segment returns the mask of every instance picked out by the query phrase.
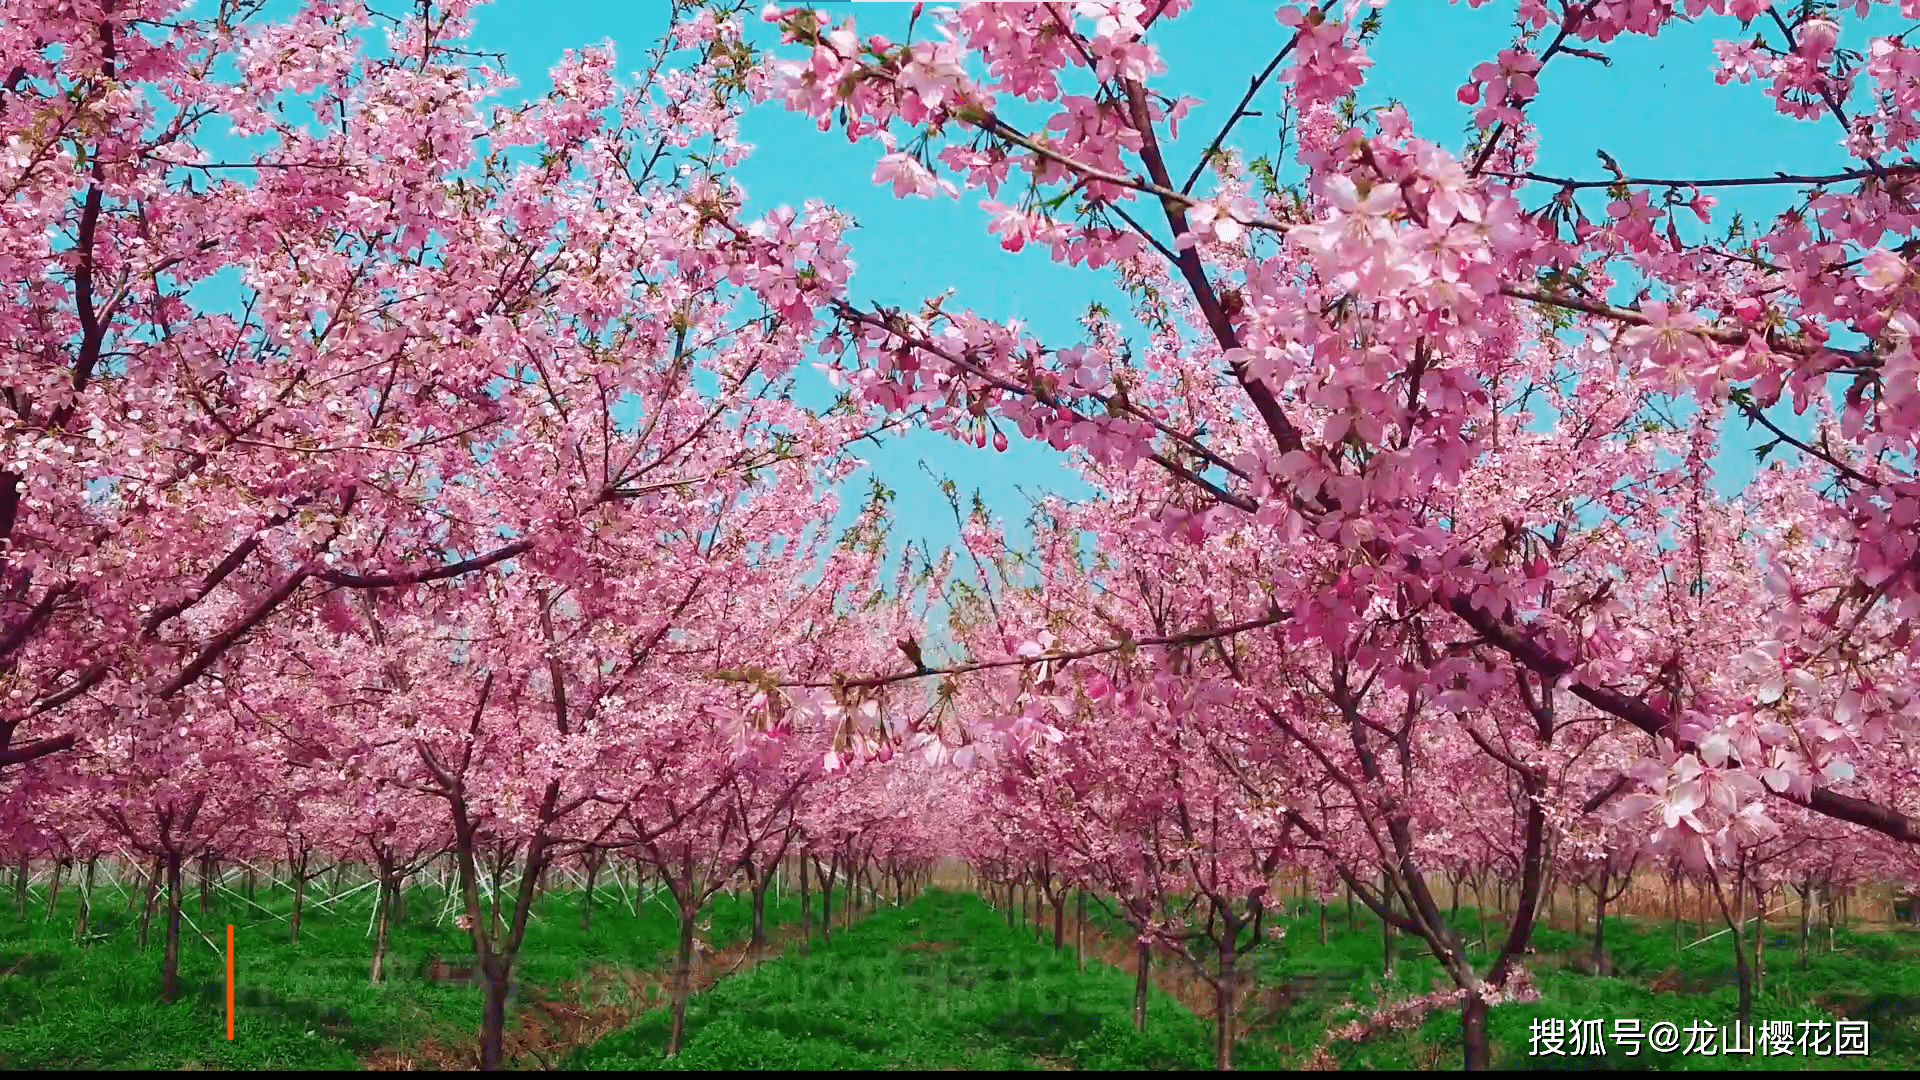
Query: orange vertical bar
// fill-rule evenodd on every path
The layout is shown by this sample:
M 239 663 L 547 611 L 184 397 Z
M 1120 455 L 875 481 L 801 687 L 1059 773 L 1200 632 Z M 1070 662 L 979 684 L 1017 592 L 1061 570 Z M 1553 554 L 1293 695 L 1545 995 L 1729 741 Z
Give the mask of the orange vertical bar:
M 227 924 L 226 977 L 226 1039 L 231 1042 L 234 1038 L 234 924 Z

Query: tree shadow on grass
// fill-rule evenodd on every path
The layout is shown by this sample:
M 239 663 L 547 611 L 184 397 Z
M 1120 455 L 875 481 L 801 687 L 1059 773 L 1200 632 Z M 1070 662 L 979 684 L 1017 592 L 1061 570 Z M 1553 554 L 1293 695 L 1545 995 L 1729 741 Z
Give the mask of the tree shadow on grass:
M 350 1010 L 306 999 L 289 998 L 277 992 L 255 986 L 242 986 L 235 989 L 234 1003 L 236 1014 L 251 1013 L 270 1014 L 339 1041 L 358 1056 L 381 1046 L 379 1034 L 358 1028 Z M 208 1008 L 224 1011 L 226 987 L 224 981 L 200 982 L 195 988 L 195 996 Z
M 44 952 L 12 953 L 0 951 L 0 1023 L 12 1023 L 36 1007 L 39 985 L 61 967 L 61 958 L 56 954 Z
M 665 1008 L 653 1008 L 642 1014 L 624 1029 L 597 1045 L 610 1046 L 629 1057 L 644 1058 L 650 1055 L 657 1057 L 662 1054 L 670 1031 L 671 1020 L 670 1011 Z M 686 1041 L 691 1042 L 706 1021 L 700 1010 L 690 1009 L 686 1022 Z
M 1833 1015 L 1850 1020 L 1865 1021 L 1869 1025 L 1872 1055 L 1896 1055 L 1900 1059 L 1912 1060 L 1920 1046 L 1920 1024 L 1916 1024 L 1913 997 L 1906 993 L 1891 991 L 1873 991 L 1869 992 L 1835 994 L 1829 1004 Z
M 868 1054 L 882 1054 L 893 1048 L 892 1040 L 875 1036 L 862 1029 L 830 1017 L 781 1008 L 759 1012 L 742 1020 L 749 1026 L 776 1032 L 794 1041 L 811 1041 L 830 1040 Z
M 1017 1051 L 1028 1056 L 1057 1058 L 1067 1056 L 1072 1045 L 1085 1041 L 1101 1028 L 1102 1021 L 1100 1015 L 1075 1007 L 1060 1009 L 1013 1008 L 982 1019 L 978 1024 L 980 1029 L 995 1036 Z
M 35 951 L 27 953 L 0 953 L 0 974 L 23 980 L 35 980 L 44 978 L 61 967 L 62 959 L 56 953 Z

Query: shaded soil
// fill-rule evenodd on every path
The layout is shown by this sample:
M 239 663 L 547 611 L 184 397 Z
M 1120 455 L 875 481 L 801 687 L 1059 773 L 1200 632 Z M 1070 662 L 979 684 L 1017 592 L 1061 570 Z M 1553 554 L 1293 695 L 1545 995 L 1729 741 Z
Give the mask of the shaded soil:
M 1212 985 L 1194 970 L 1192 962 L 1162 946 L 1155 945 L 1148 976 L 1152 983 L 1194 1014 L 1203 1017 L 1212 1016 L 1214 1007 L 1214 991 Z M 1090 923 L 1083 929 L 1084 955 L 1130 974 L 1136 973 L 1137 948 L 1131 939 L 1106 933 Z M 1239 1005 L 1245 1009 L 1248 995 L 1243 991 Z
M 1722 985 L 1721 981 L 1703 976 L 1689 975 L 1674 966 L 1646 981 L 1648 989 L 1655 992 L 1667 992 L 1685 994 L 1699 994 L 1710 993 Z
M 509 1068 L 551 1070 L 575 1048 L 593 1043 L 628 1026 L 645 1013 L 668 1002 L 669 971 L 596 965 L 581 978 L 543 987 L 520 984 L 518 1005 L 512 1008 L 502 1048 Z M 477 1069 L 477 1029 L 473 1034 L 447 1033 L 425 1035 L 415 1047 L 380 1047 L 361 1058 L 366 1069 L 385 1071 L 427 1070 L 452 1071 Z M 770 926 L 760 956 L 752 956 L 748 942 L 742 941 L 716 952 L 696 950 L 691 993 L 703 993 L 728 976 L 775 957 L 802 937 L 799 925 Z M 470 966 L 441 965 L 442 981 L 456 981 L 471 974 Z

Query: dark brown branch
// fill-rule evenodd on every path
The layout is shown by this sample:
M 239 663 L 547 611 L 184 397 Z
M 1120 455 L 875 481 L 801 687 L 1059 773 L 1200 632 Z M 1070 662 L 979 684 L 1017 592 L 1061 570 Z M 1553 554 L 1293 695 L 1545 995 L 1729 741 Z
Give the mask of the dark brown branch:
M 1581 811 L 1583 815 L 1593 813 L 1603 806 L 1621 791 L 1625 789 L 1631 781 L 1630 777 L 1623 773 L 1616 777 L 1613 781 L 1582 804 Z
M 1822 74 L 1822 79 L 1817 84 L 1817 91 L 1822 101 L 1840 124 L 1843 132 L 1849 136 L 1855 134 L 1851 121 Z M 1790 52 L 1798 52 L 1798 45 L 1792 30 L 1785 21 L 1778 9 L 1769 7 L 1768 13 L 1786 39 Z M 1874 173 L 1884 179 L 1884 171 L 1877 159 L 1870 155 L 1859 155 Z
M 1556 54 L 1566 50 L 1565 42 L 1597 4 L 1599 0 L 1590 0 L 1576 10 L 1569 1 L 1558 32 L 1554 40 L 1541 55 L 1534 73 L 1537 78 L 1539 72 Z M 1496 123 L 1468 171 L 1470 175 L 1479 175 L 1507 130 L 1507 124 L 1503 120 Z
M 299 589 L 308 576 L 303 571 L 289 575 L 274 589 L 255 603 L 244 616 L 207 643 L 187 666 L 157 692 L 160 698 L 170 697 L 192 683 L 226 652 L 256 626 L 267 618 Z
M 0 657 L 5 657 L 21 646 L 39 625 L 49 617 L 61 599 L 77 587 L 74 582 L 66 582 L 50 589 L 18 623 L 0 643 Z
M 1180 188 L 1180 193 L 1185 195 L 1190 193 L 1198 179 L 1238 122 L 1249 114 L 1248 107 L 1257 93 L 1287 56 L 1296 48 L 1301 38 L 1297 31 L 1257 76 L 1251 78 L 1249 86 L 1233 112 L 1211 141 Z M 1333 5 L 1334 0 L 1325 0 L 1318 10 L 1323 16 Z
M 1875 175 L 1872 170 L 1861 169 L 1821 175 L 1777 173 L 1767 176 L 1692 179 L 1631 177 L 1585 180 L 1553 176 L 1530 171 L 1519 173 L 1488 171 L 1484 175 L 1503 179 L 1524 180 L 1550 184 L 1568 190 L 1605 189 L 1619 185 L 1630 186 L 1705 188 L 1796 185 L 1818 186 L 1862 180 Z M 1884 167 L 1885 173 L 1902 175 L 1920 173 L 1920 165 L 1895 165 Z
M 1814 447 L 1784 431 L 1750 401 L 1734 399 L 1734 403 L 1750 420 L 1761 424 L 1774 434 L 1777 439 L 1830 466 L 1843 476 L 1856 482 L 1872 486 L 1878 483 L 1820 448 Z
M 1637 310 L 1561 294 L 1549 293 L 1536 287 L 1523 285 L 1502 285 L 1501 294 L 1521 301 L 1582 312 L 1637 326 L 1646 326 L 1649 321 L 1645 314 Z M 1791 342 L 1768 340 L 1769 349 L 1783 354 L 1805 356 L 1824 354 L 1840 357 L 1860 366 L 1877 366 L 1879 361 L 1866 351 L 1839 349 L 1826 346 L 1810 347 Z M 1717 329 L 1704 326 L 1688 331 L 1704 340 L 1731 346 L 1745 346 L 1752 336 L 1750 331 Z
M 1574 670 L 1572 664 L 1552 654 L 1532 638 L 1507 625 L 1463 597 L 1455 597 L 1446 606 L 1486 640 L 1551 683 Z M 1920 843 L 1920 821 L 1885 805 L 1816 787 L 1805 800 L 1778 791 L 1773 794 L 1821 814 L 1855 824 L 1905 842 Z M 1652 736 L 1669 739 L 1681 750 L 1693 750 L 1692 741 L 1679 737 L 1673 719 L 1638 697 L 1576 681 L 1566 687 L 1570 693 L 1603 712 L 1624 720 Z
M 1069 171 L 1088 179 L 1154 196 L 1169 205 L 1190 206 L 1203 202 L 1172 188 L 1170 178 L 1162 171 L 1150 180 L 1110 172 L 1068 157 L 1035 140 L 991 113 L 969 117 L 963 114 L 960 119 L 974 121 L 984 130 L 1022 147 L 1038 157 L 1056 162 Z M 1234 218 L 1247 228 L 1283 234 L 1289 228 L 1286 224 L 1265 218 L 1255 217 L 1240 219 Z
M 1240 348 L 1237 332 L 1204 268 L 1197 246 L 1190 243 L 1175 262 L 1224 354 Z M 1228 364 L 1283 453 L 1303 448 L 1302 435 L 1286 415 L 1273 391 L 1257 378 L 1243 360 Z M 1143 86 L 1136 80 L 1128 80 L 1125 85 L 1133 125 L 1142 138 L 1141 156 L 1157 186 L 1167 188 L 1171 182 L 1157 141 Z M 1178 249 L 1180 239 L 1191 233 L 1185 209 L 1190 200 L 1183 196 L 1162 199 L 1162 206 Z
M 62 752 L 72 749 L 76 742 L 76 734 L 66 733 L 17 745 L 0 748 L 0 768 L 19 764 L 58 752 Z
M 1177 634 L 1142 638 L 1128 637 L 1116 642 L 1070 651 L 965 663 L 936 668 L 924 667 L 917 670 L 857 679 L 781 682 L 780 686 L 806 688 L 871 688 L 925 677 L 961 674 L 984 670 L 1074 661 L 1134 648 L 1165 646 L 1177 647 L 1204 643 L 1273 625 L 1291 618 L 1291 611 L 1275 611 L 1264 617 L 1227 626 L 1189 631 Z M 729 673 L 720 677 L 738 679 Z
M 1032 398 L 1052 407 L 1065 410 L 1075 421 L 1091 421 L 1092 417 L 1072 407 L 1056 395 L 1037 385 L 1023 385 L 994 374 L 969 360 L 965 355 L 951 353 L 922 336 L 911 332 L 890 312 L 869 313 L 839 301 L 835 309 L 842 319 L 878 329 L 920 350 L 928 353 L 1006 393 Z M 1244 480 L 1251 478 L 1244 470 L 1214 452 L 1194 436 L 1180 431 L 1116 393 L 1095 398 L 1106 408 L 1145 422 L 1212 465 Z
M 319 566 L 311 570 L 312 577 L 347 588 L 382 588 L 403 586 L 448 578 L 485 568 L 515 557 L 532 549 L 533 541 L 521 540 L 504 546 L 490 553 L 461 561 L 416 571 L 398 573 L 367 575 L 351 574 Z

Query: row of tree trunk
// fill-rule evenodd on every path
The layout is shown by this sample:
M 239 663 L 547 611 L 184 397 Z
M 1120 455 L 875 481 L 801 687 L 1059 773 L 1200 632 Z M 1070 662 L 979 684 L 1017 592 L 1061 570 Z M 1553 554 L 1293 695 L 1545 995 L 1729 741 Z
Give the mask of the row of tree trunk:
M 882 864 L 855 849 L 802 853 L 776 864 L 776 873 L 747 872 L 752 904 L 749 952 L 758 958 L 766 944 L 764 900 L 784 864 L 800 881 L 802 953 L 810 947 L 814 933 L 813 897 L 817 887 L 821 940 L 831 942 L 835 888 L 844 889 L 843 928 L 881 899 L 890 885 L 895 903 L 926 884 L 926 871 Z M 1749 931 L 1753 921 L 1763 922 L 1774 890 L 1748 880 L 1743 863 L 1728 888 L 1698 886 L 1690 908 L 1695 936 L 1704 940 L 1711 915 L 1717 913 L 1734 952 L 1740 1018 L 1750 1018 L 1752 996 L 1765 987 L 1764 934 Z M 1260 941 L 1263 906 L 1208 901 L 1204 937 L 1213 966 L 1198 965 L 1215 990 L 1216 1065 L 1230 1067 L 1240 953 Z M 1055 951 L 1065 948 L 1067 901 L 1076 898 L 1075 947 L 1083 967 L 1087 893 L 1050 874 L 1043 879 L 984 882 L 983 893 L 1006 912 L 1009 924 L 1031 925 L 1038 941 L 1050 921 Z M 146 888 L 129 896 L 129 907 L 140 901 L 137 942 L 144 950 L 157 902 L 164 905 L 161 997 L 169 1002 L 180 995 L 179 964 L 186 852 L 162 849 L 150 867 L 137 867 Z M 371 981 L 382 982 L 391 929 L 402 921 L 406 882 L 435 861 L 440 851 L 406 860 L 390 846 L 375 842 L 371 850 L 375 901 Z M 667 1053 L 677 1053 L 684 1039 L 686 1005 L 691 993 L 698 917 L 713 891 L 698 896 L 669 874 L 660 874 L 663 886 L 676 900 L 679 934 L 670 990 L 674 1010 Z M 1605 948 L 1606 912 L 1634 880 L 1631 869 L 1604 871 L 1571 884 L 1575 927 L 1589 924 L 1581 910 L 1581 896 L 1593 897 L 1591 969 L 1601 975 L 1610 969 Z M 492 885 L 484 913 L 491 939 L 500 940 L 511 915 L 516 948 L 531 902 L 549 866 L 540 861 L 531 881 L 524 878 L 511 912 L 501 906 L 516 851 L 495 849 L 487 859 Z M 1822 908 L 1831 949 L 1835 925 L 1847 919 L 1847 893 L 1808 878 L 1786 886 L 1796 895 L 1802 967 L 1808 963 L 1815 907 Z M 511 963 L 489 962 L 483 954 L 479 968 L 488 988 L 482 1058 L 486 1059 L 485 1033 L 503 1030 Z M 297 944 L 307 885 L 322 875 L 308 850 L 293 851 L 284 865 L 294 900 L 288 922 L 289 939 Z M 74 937 L 86 940 L 100 859 L 85 860 Z M 581 929 L 590 929 L 595 886 L 608 860 L 602 851 L 586 857 Z M 1455 878 L 1450 916 L 1457 919 L 1463 884 L 1472 884 L 1481 943 L 1485 943 L 1485 877 Z M 1144 1030 L 1151 949 L 1138 943 L 1134 1024 Z M 208 913 L 220 866 L 211 854 L 196 857 L 200 913 Z M 1685 884 L 1673 876 L 1667 883 L 1674 948 L 1681 951 Z M 442 879 L 446 889 L 478 884 L 478 867 L 457 857 Z M 52 866 L 43 917 L 51 919 L 71 863 L 60 859 Z M 14 867 L 15 908 L 25 919 L 31 864 L 21 860 Z M 1381 919 L 1383 970 L 1392 975 L 1395 949 L 1393 920 Z M 1344 891 L 1349 929 L 1358 928 L 1352 885 Z M 249 865 L 245 872 L 244 900 L 254 904 L 255 872 Z M 352 868 L 343 863 L 333 868 L 335 896 Z M 1318 899 L 1320 938 L 1327 941 L 1327 903 Z M 1495 912 L 1506 899 L 1504 887 L 1494 882 Z M 1146 912 L 1128 916 L 1144 930 Z M 1543 894 L 1550 897 L 1559 883 L 1549 881 Z M 475 894 L 468 905 L 475 913 L 481 907 Z
M 757 958 L 767 946 L 765 896 L 783 878 L 798 873 L 802 898 L 802 951 L 813 937 L 812 892 L 817 882 L 820 902 L 819 931 L 825 941 L 832 936 L 836 887 L 843 891 L 842 929 L 887 897 L 897 904 L 926 886 L 926 870 L 881 862 L 861 852 L 832 852 L 823 859 L 807 852 L 786 860 L 786 873 L 746 874 L 752 907 L 749 952 Z M 214 891 L 225 887 L 217 858 L 203 854 L 191 860 L 184 850 L 164 850 L 148 866 L 134 865 L 142 887 L 128 893 L 129 910 L 138 904 L 137 947 L 147 949 L 153 915 L 162 913 L 161 999 L 175 1001 L 182 992 L 179 964 L 187 865 L 196 870 L 200 914 L 210 913 Z M 371 843 L 371 883 L 375 888 L 369 980 L 384 981 L 392 932 L 405 920 L 406 885 L 445 853 L 435 851 L 404 858 L 391 844 Z M 514 850 L 489 850 L 471 866 L 462 866 L 457 852 L 438 881 L 450 897 L 476 882 L 482 866 L 491 880 L 484 915 L 492 940 L 501 941 L 510 918 L 522 932 L 530 905 L 550 867 L 544 862 L 513 896 L 508 878 L 516 863 Z M 659 874 L 663 889 L 677 899 L 678 943 L 670 989 L 674 1013 L 668 1053 L 679 1051 L 693 978 L 698 919 L 711 893 L 687 904 L 688 893 L 672 875 Z M 496 948 L 471 974 L 486 987 L 481 1059 L 499 1054 L 510 987 L 510 965 Z M 309 848 L 290 851 L 286 861 L 270 869 L 269 878 L 291 890 L 293 901 L 287 919 L 289 941 L 298 944 L 310 884 L 327 875 Z M 590 852 L 582 861 L 585 877 L 580 916 L 581 931 L 590 931 L 596 887 L 609 861 L 604 852 Z M 82 899 L 74 930 L 75 940 L 86 940 L 101 859 L 86 859 L 80 885 Z M 19 918 L 25 920 L 33 867 L 24 859 L 14 864 L 14 898 Z M 45 899 L 45 919 L 56 910 L 70 864 L 61 860 L 54 864 Z M 331 867 L 331 896 L 339 896 L 360 865 L 341 863 Z M 241 898 L 256 906 L 256 871 L 247 866 Z M 467 906 L 480 909 L 477 896 Z
M 1765 987 L 1765 931 L 1769 900 L 1778 890 L 1750 881 L 1743 862 L 1724 890 L 1715 883 L 1699 885 L 1691 908 L 1696 940 L 1683 945 L 1681 931 L 1684 881 L 1669 880 L 1670 915 L 1676 952 L 1710 940 L 1706 926 L 1719 921 L 1733 948 L 1740 1023 L 1750 1023 L 1752 997 Z M 1206 923 L 1193 935 L 1212 947 L 1201 957 L 1176 942 L 1172 948 L 1194 962 L 1199 974 L 1213 987 L 1216 1068 L 1230 1069 L 1237 1001 L 1244 978 L 1238 968 L 1245 951 L 1262 940 L 1260 925 L 1265 911 L 1256 903 L 1243 907 L 1206 900 Z M 972 885 L 990 905 L 1003 911 L 1009 927 L 1031 926 L 1038 942 L 1050 920 L 1054 950 L 1062 950 L 1065 939 L 1065 908 L 1069 893 L 1076 897 L 1075 948 L 1083 968 L 1087 893 L 1058 878 L 975 876 Z M 1574 882 L 1548 882 L 1541 895 L 1551 897 L 1559 885 L 1571 893 L 1574 928 L 1592 927 L 1587 969 L 1591 974 L 1610 975 L 1611 963 L 1604 944 L 1608 912 L 1634 882 L 1633 866 L 1603 868 Z M 1787 885 L 1799 914 L 1800 964 L 1808 966 L 1816 908 L 1823 910 L 1831 949 L 1835 924 L 1846 921 L 1846 891 L 1830 889 L 1810 877 Z M 1145 931 L 1153 912 L 1121 899 L 1121 913 L 1136 931 L 1134 1027 L 1145 1030 L 1152 952 Z M 1457 921 L 1465 883 L 1473 887 L 1481 944 L 1485 942 L 1487 880 L 1483 877 L 1456 879 L 1448 918 Z M 1380 918 L 1383 974 L 1391 978 L 1395 962 L 1395 919 Z M 1303 887 L 1301 897 L 1318 908 L 1319 943 L 1328 942 L 1328 903 Z M 1348 931 L 1360 929 L 1353 888 L 1343 889 Z M 1590 921 L 1581 909 L 1584 896 L 1594 903 Z M 1496 904 L 1506 901 L 1505 888 L 1495 884 Z M 1503 922 L 1508 916 L 1495 908 L 1496 916 Z M 1240 936 L 1251 929 L 1251 942 Z

